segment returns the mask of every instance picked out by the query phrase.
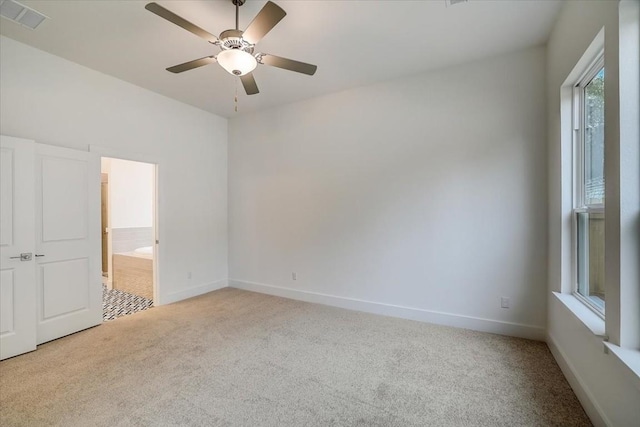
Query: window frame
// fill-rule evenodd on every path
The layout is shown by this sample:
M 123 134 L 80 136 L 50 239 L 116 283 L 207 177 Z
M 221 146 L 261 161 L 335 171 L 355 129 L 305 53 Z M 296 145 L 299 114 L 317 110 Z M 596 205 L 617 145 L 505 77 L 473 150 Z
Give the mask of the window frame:
M 578 246 L 579 226 L 578 218 L 579 214 L 599 214 L 605 217 L 605 203 L 587 204 L 585 196 L 585 101 L 584 91 L 586 87 L 599 73 L 604 67 L 604 49 L 601 49 L 582 74 L 573 87 L 572 98 L 572 124 L 573 136 L 572 140 L 573 148 L 572 152 L 573 162 L 572 209 L 571 213 L 572 219 L 572 287 L 571 291 L 574 296 L 601 318 L 605 320 L 605 308 L 601 306 L 579 292 L 578 274 L 580 266 L 578 262 L 581 251 Z M 587 232 L 582 245 L 588 247 L 589 237 Z

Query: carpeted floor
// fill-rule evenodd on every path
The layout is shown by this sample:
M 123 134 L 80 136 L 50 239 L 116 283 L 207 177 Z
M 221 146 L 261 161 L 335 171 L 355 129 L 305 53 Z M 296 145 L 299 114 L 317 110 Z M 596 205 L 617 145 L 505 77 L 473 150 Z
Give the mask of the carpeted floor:
M 170 425 L 237 426 L 587 426 L 591 424 L 544 343 L 373 315 L 295 301 L 227 288 L 179 303 L 143 311 L 40 346 L 37 351 L 0 362 L 0 426 L 165 426 Z

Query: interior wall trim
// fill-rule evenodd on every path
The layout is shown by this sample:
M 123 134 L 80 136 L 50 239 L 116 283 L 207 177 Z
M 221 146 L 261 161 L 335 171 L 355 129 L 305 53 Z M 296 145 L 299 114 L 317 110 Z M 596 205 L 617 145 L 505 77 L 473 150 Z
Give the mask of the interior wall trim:
M 224 288 L 228 287 L 228 282 L 225 278 L 217 281 L 202 285 L 185 289 L 178 291 L 170 293 L 163 298 L 158 305 L 170 304 L 176 302 L 201 295 L 210 292 Z
M 593 396 L 583 381 L 562 349 L 552 335 L 548 333 L 547 338 L 547 344 L 553 356 L 577 397 L 591 421 L 595 427 L 609 427 L 613 426 L 597 403 Z
M 229 279 L 229 287 L 303 301 L 376 314 L 460 328 L 530 339 L 544 342 L 546 338 L 546 330 L 542 327 L 480 318 L 395 305 L 343 297 L 264 284 L 238 280 Z

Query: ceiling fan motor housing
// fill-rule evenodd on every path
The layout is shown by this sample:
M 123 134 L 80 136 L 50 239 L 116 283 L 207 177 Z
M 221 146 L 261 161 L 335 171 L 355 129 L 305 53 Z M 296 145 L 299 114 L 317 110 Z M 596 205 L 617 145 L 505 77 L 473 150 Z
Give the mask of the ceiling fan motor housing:
M 239 49 L 252 54 L 254 46 L 246 41 L 242 37 L 243 31 L 239 30 L 232 29 L 224 31 L 220 35 L 220 47 L 224 50 L 235 49 Z

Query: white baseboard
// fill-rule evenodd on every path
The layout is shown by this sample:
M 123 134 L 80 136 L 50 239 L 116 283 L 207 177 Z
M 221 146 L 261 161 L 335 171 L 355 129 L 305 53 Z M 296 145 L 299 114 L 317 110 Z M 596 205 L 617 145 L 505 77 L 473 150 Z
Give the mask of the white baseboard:
M 178 291 L 167 294 L 163 299 L 162 297 L 159 305 L 169 304 L 204 294 L 213 291 L 224 288 L 228 286 L 228 282 L 225 278 L 211 283 Z
M 544 328 L 530 325 L 512 323 L 461 315 L 400 306 L 342 297 L 263 284 L 229 279 L 229 287 L 309 302 L 376 314 L 418 321 L 479 331 L 524 338 L 541 341 L 545 341 L 546 335 Z
M 591 421 L 595 427 L 607 427 L 612 425 L 602 410 L 596 402 L 589 390 L 585 387 L 584 382 L 578 374 L 572 364 L 550 333 L 547 337 L 547 344 L 551 352 L 563 373 Z

